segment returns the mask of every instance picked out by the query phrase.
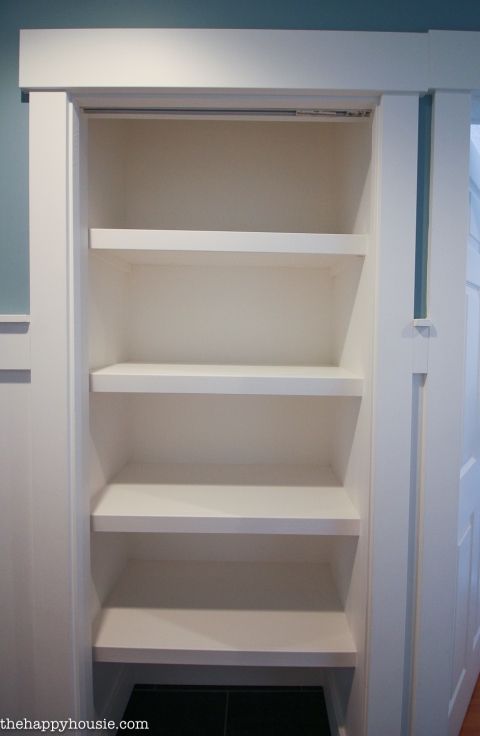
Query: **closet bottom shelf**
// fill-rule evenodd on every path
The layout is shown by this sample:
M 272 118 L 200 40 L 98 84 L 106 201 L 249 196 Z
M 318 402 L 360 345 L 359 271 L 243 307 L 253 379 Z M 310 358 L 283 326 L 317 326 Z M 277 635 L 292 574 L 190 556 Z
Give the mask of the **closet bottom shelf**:
M 327 566 L 315 563 L 251 562 L 154 562 L 134 561 L 128 565 L 97 619 L 94 629 L 94 657 L 96 661 L 107 662 L 200 665 L 295 666 L 308 667 L 354 667 L 356 660 L 356 648 Z

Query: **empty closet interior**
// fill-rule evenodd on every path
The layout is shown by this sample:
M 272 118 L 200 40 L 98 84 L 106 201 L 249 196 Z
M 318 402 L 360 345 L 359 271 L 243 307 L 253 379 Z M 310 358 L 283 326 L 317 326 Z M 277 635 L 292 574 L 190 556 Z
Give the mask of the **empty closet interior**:
M 372 242 L 372 119 L 350 120 L 195 119 L 118 116 L 88 117 L 88 157 L 90 437 L 89 482 L 91 498 L 92 635 L 98 682 L 117 666 L 165 665 L 273 668 L 271 678 L 283 668 L 311 669 L 362 672 L 367 608 L 372 330 L 375 293 L 375 261 Z

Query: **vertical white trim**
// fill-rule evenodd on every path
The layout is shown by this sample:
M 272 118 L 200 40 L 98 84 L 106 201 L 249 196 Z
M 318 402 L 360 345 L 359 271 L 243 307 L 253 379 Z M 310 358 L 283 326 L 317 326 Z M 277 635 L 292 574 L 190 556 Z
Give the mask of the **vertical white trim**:
M 74 637 L 78 648 L 79 664 L 76 670 L 80 709 L 84 715 L 94 715 L 90 593 L 91 580 L 90 571 L 90 498 L 88 490 L 89 466 L 89 391 L 87 313 L 88 252 L 87 189 L 87 132 L 85 119 L 74 104 L 70 103 L 68 109 L 69 143 L 68 181 L 69 233 L 69 318 L 70 342 L 70 424 L 72 433 L 71 450 L 72 454 L 71 475 L 71 486 L 74 491 L 71 521 L 72 542 L 74 553 Z
M 423 476 L 419 523 L 418 599 L 414 675 L 414 698 L 411 730 L 412 736 L 445 736 L 448 731 L 448 705 L 451 693 L 451 669 L 457 565 L 457 550 L 456 546 L 462 422 L 466 254 L 468 235 L 469 132 L 471 106 L 470 95 L 465 93 L 439 92 L 434 96 L 432 142 L 432 155 L 428 278 L 428 313 L 436 328 L 429 345 L 429 368 L 424 391 L 423 456 Z
M 401 96 L 383 96 L 376 115 L 377 167 L 377 201 L 376 224 L 377 260 L 377 292 L 374 361 L 373 398 L 372 481 L 370 603 L 368 619 L 368 645 L 369 657 L 367 703 L 367 733 L 371 736 L 400 736 L 403 693 L 407 589 L 412 397 L 412 327 L 414 295 L 415 229 L 418 126 L 418 99 L 417 95 Z
M 76 416 L 77 401 L 73 391 L 77 358 L 72 327 L 76 316 L 73 298 L 74 225 L 72 218 L 76 185 L 72 158 L 78 159 L 78 137 L 72 139 L 73 119 L 66 93 L 61 92 L 33 93 L 30 98 L 30 223 L 32 331 L 31 340 L 32 449 L 33 579 L 35 718 L 85 718 L 88 711 L 88 647 L 81 624 L 85 602 L 77 586 L 83 586 L 86 574 L 78 548 L 87 541 L 82 538 L 82 519 L 78 512 L 83 491 L 75 459 L 78 442 L 77 426 L 80 418 Z

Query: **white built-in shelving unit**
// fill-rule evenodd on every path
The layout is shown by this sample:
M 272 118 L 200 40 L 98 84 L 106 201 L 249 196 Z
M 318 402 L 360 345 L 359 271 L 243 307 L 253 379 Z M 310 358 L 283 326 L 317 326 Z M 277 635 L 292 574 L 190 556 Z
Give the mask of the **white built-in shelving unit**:
M 26 29 L 20 39 L 20 86 L 29 96 L 29 225 L 32 329 L 5 330 L 22 338 L 19 349 L 9 341 L 7 368 L 32 369 L 29 390 L 30 456 L 32 553 L 29 601 L 33 638 L 26 637 L 22 660 L 31 662 L 33 717 L 121 719 L 133 682 L 323 685 L 334 734 L 399 736 L 408 722 L 417 733 L 446 732 L 447 708 L 464 689 L 452 686 L 448 658 L 456 574 L 452 503 L 438 504 L 438 486 L 454 488 L 459 469 L 447 452 L 439 465 L 446 416 L 455 434 L 460 374 L 452 381 L 445 345 L 462 339 L 456 318 L 464 299 L 464 268 L 445 257 L 452 221 L 461 235 L 462 166 L 466 173 L 466 149 L 457 132 L 468 124 L 473 64 L 461 61 L 479 56 L 476 34 L 435 31 L 424 34 L 281 30 L 277 29 Z M 445 268 L 456 275 L 457 301 L 439 290 L 425 386 L 411 375 L 427 370 L 427 347 L 413 324 L 419 95 L 435 91 L 435 162 L 453 172 L 458 202 L 440 184 L 433 200 L 433 282 L 443 285 Z M 418 495 L 416 467 L 425 467 L 422 509 L 419 603 L 411 593 L 416 551 L 412 527 Z M 449 570 L 438 588 L 436 547 L 439 522 L 447 541 Z M 439 227 L 445 201 L 453 202 L 447 227 Z M 442 145 L 447 131 L 457 130 L 453 147 Z M 425 615 L 440 597 L 444 603 L 433 616 Z M 430 702 L 441 692 L 444 714 Z M 426 422 L 434 406 L 440 421 Z M 56 662 L 44 676 L 53 650 Z
M 133 682 L 323 685 L 335 735 L 400 734 L 405 724 L 434 709 L 425 706 L 432 670 L 449 674 L 449 667 L 423 668 L 425 641 L 447 640 L 452 627 L 424 627 L 424 612 L 415 626 L 411 581 L 415 558 L 414 519 L 417 449 L 434 455 L 422 441 L 415 448 L 415 423 L 446 391 L 432 369 L 419 402 L 411 372 L 425 371 L 427 353 L 412 325 L 416 224 L 418 97 L 429 90 L 457 89 L 448 103 L 456 113 L 470 77 L 457 76 L 459 36 L 437 32 L 408 34 L 273 30 L 147 29 L 50 29 L 21 31 L 19 85 L 29 96 L 29 225 L 32 326 L 12 367 L 31 369 L 29 417 L 31 500 L 31 600 L 33 639 L 24 660 L 32 662 L 32 715 L 37 719 L 106 717 L 121 720 Z M 442 364 L 440 345 L 449 331 L 450 313 L 430 350 L 429 365 Z M 476 56 L 476 39 L 463 33 L 460 41 Z M 428 559 L 420 598 L 431 583 Z M 437 466 L 424 482 L 436 489 Z M 413 665 L 418 686 L 408 687 Z M 53 649 L 56 663 L 44 677 Z
M 369 118 L 347 122 L 307 122 L 93 117 L 89 119 L 90 391 L 92 569 L 94 586 L 94 655 L 97 662 L 193 666 L 240 665 L 279 667 L 354 668 L 365 625 L 364 591 L 351 592 L 351 578 L 365 579 L 365 553 L 355 554 L 368 514 L 368 459 L 369 408 L 362 398 L 369 385 L 373 270 L 365 264 L 369 252 L 372 125 Z

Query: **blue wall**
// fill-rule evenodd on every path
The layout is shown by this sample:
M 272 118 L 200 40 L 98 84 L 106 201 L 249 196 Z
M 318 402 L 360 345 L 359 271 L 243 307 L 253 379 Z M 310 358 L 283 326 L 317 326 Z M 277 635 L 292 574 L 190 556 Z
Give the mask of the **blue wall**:
M 26 313 L 29 309 L 28 264 L 28 163 L 27 137 L 28 105 L 21 102 L 18 86 L 18 32 L 20 28 L 77 27 L 205 27 L 325 29 L 404 31 L 426 31 L 431 28 L 480 30 L 480 0 L 405 0 L 394 2 L 382 0 L 306 0 L 196 0 L 0 0 L 0 313 Z M 424 264 L 424 257 L 419 253 L 419 263 Z M 417 305 L 422 302 L 417 288 Z

